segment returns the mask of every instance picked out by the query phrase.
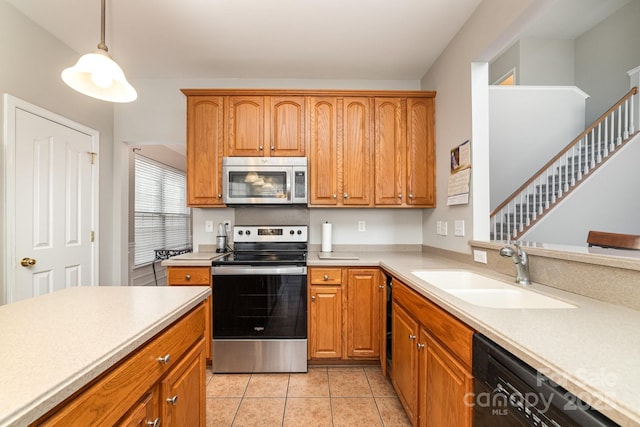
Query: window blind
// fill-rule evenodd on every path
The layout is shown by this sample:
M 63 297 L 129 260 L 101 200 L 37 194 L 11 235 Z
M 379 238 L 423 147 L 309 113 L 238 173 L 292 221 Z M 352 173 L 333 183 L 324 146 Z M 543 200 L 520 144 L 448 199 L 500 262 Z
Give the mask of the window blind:
M 135 154 L 135 219 L 134 232 L 135 248 L 134 260 L 135 267 L 153 262 L 155 258 L 155 249 L 179 249 L 190 245 L 191 240 L 190 229 L 190 212 L 186 205 L 186 177 L 183 172 L 140 155 Z

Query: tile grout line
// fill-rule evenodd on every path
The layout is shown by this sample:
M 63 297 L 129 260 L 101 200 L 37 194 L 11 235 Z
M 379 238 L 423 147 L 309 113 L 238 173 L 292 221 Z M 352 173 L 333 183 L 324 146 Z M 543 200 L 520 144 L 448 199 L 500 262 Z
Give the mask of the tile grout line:
M 289 400 L 289 388 L 291 380 L 291 373 L 289 373 L 287 379 L 287 385 L 285 393 L 284 406 L 282 415 L 282 419 L 281 426 L 284 426 L 288 400 Z
M 380 409 L 377 402 L 375 394 L 371 385 L 371 382 L 368 374 L 367 373 L 366 369 L 363 368 L 364 374 L 370 389 L 373 400 L 375 406 L 380 420 L 381 426 L 385 426 L 384 420 L 380 411 Z

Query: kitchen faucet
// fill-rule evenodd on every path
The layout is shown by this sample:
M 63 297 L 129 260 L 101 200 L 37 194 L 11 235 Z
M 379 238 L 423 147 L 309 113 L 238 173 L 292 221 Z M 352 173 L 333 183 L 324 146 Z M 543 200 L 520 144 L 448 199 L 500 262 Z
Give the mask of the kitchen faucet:
M 511 257 L 516 266 L 517 272 L 516 282 L 522 285 L 529 285 L 531 284 L 529 272 L 529 266 L 527 253 L 523 250 L 518 242 L 514 242 L 515 251 L 512 246 L 508 245 L 500 249 L 499 254 L 504 257 Z

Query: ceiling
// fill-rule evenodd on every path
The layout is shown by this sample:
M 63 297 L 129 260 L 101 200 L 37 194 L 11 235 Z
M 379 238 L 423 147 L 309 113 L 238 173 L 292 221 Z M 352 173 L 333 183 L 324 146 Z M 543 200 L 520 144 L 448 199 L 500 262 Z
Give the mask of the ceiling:
M 106 27 L 106 43 L 112 55 L 125 71 L 129 79 L 154 78 L 271 78 L 386 80 L 420 80 L 482 0 L 107 0 Z M 100 0 L 5 0 L 80 54 L 95 50 L 100 38 Z M 630 0 L 546 0 L 556 12 L 545 14 L 530 34 L 537 37 L 559 36 L 573 38 Z

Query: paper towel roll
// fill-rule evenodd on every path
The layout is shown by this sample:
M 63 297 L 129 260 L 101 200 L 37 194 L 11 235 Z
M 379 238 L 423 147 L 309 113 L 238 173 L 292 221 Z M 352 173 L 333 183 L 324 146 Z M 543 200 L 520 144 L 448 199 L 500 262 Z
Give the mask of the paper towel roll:
M 321 252 L 332 252 L 332 224 L 326 222 L 322 224 L 322 237 Z

